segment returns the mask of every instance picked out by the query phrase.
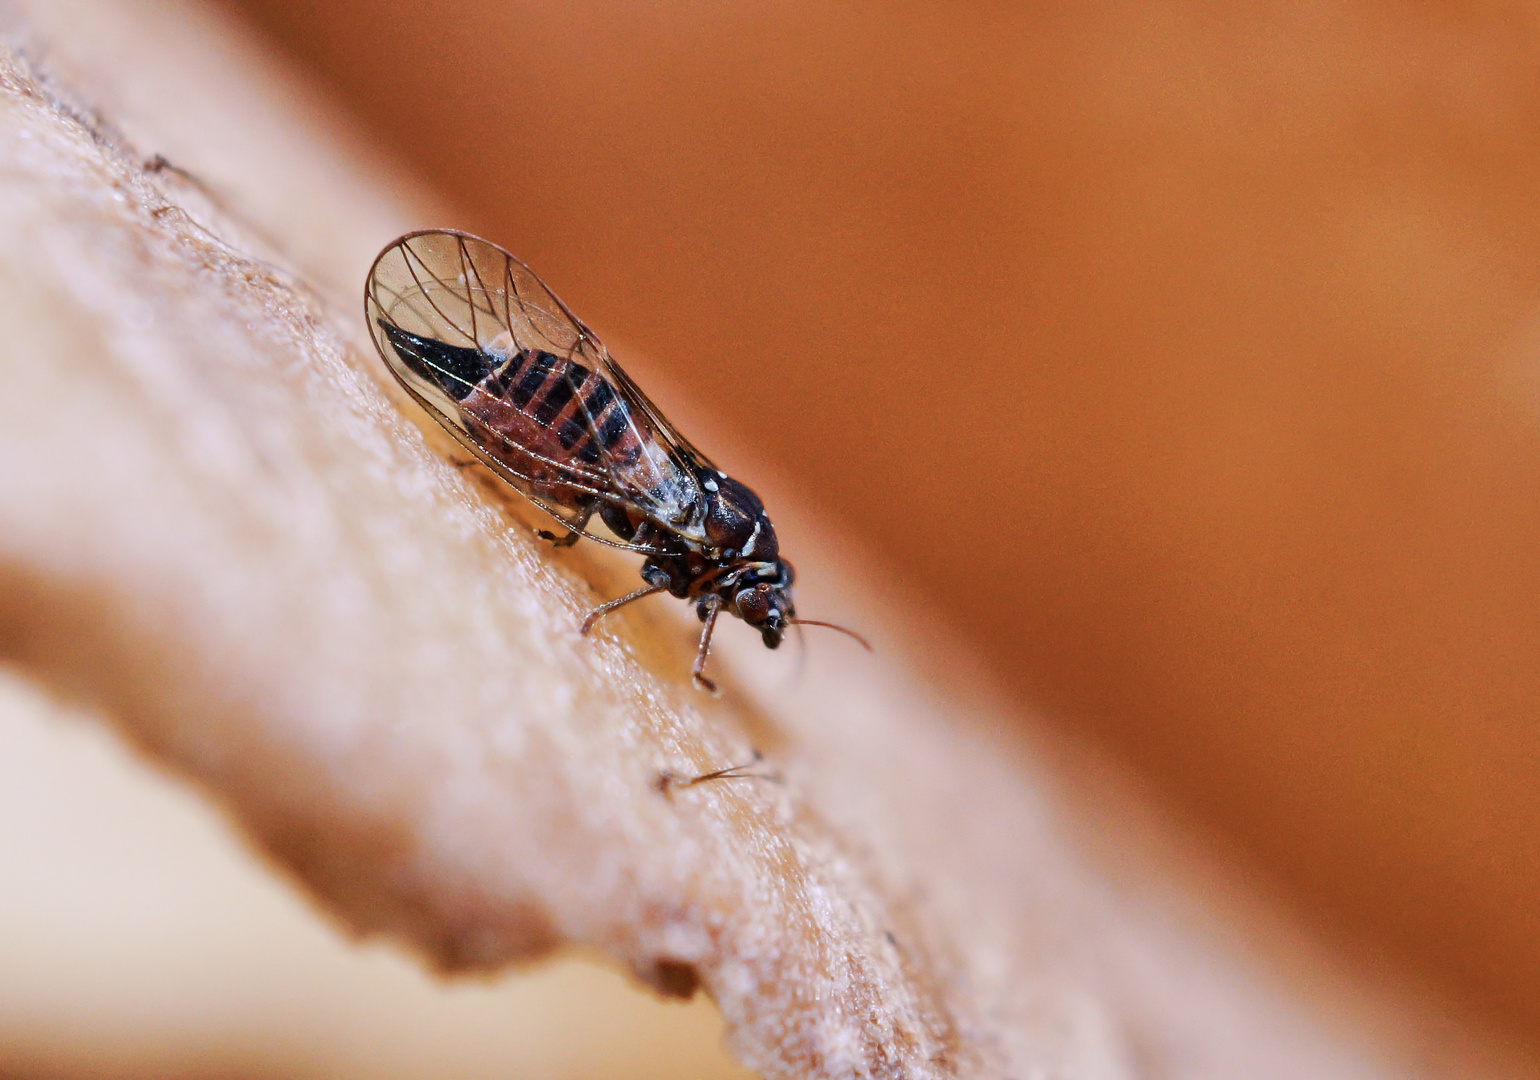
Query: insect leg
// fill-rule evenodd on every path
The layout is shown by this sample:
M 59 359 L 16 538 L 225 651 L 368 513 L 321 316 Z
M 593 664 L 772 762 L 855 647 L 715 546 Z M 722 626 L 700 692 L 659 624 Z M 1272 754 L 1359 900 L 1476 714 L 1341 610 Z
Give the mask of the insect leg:
M 751 761 L 690 777 L 681 776 L 666 769 L 660 771 L 655 785 L 660 792 L 667 795 L 673 790 L 681 789 L 716 780 L 735 779 L 748 779 L 763 780 L 779 784 L 785 782 L 779 772 L 757 773 L 748 771 L 763 762 L 763 755 L 756 747 Z
M 702 601 L 704 625 L 697 656 L 692 669 L 692 680 L 697 687 L 714 696 L 718 693 L 718 686 L 704 674 L 714 627 L 722 604 L 722 599 L 714 594 L 707 594 Z
M 668 585 L 649 585 L 637 590 L 618 599 L 606 603 L 593 610 L 585 619 L 581 627 L 581 633 L 586 636 L 598 620 L 607 614 L 630 603 L 666 589 Z
M 582 537 L 584 529 L 592 515 L 600 509 L 601 503 L 596 498 L 583 507 L 577 516 L 570 521 L 562 521 L 568 528 L 567 535 L 559 537 L 547 530 L 538 530 L 537 535 L 542 539 L 553 542 L 553 546 L 562 547 L 572 546 Z

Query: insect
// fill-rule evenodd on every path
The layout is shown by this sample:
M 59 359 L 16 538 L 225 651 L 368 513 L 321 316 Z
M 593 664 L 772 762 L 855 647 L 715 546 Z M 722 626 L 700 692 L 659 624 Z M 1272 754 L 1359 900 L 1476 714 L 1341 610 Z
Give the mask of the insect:
M 717 692 L 705 669 L 717 617 L 725 610 L 759 631 L 767 648 L 777 648 L 791 624 L 820 625 L 848 634 L 870 650 L 864 639 L 840 626 L 796 617 L 792 597 L 793 567 L 780 553 L 775 531 L 756 493 L 719 469 L 673 427 L 610 355 L 601 342 L 525 264 L 495 244 L 456 230 L 428 230 L 405 235 L 383 249 L 370 270 L 365 289 L 366 316 L 377 347 L 395 377 L 475 458 L 565 527 L 563 535 L 539 534 L 561 546 L 584 537 L 643 554 L 642 588 L 596 608 L 581 625 L 585 635 L 604 614 L 663 590 L 693 603 L 703 627 L 691 678 L 699 689 Z M 611 535 L 600 535 L 590 527 L 595 515 Z

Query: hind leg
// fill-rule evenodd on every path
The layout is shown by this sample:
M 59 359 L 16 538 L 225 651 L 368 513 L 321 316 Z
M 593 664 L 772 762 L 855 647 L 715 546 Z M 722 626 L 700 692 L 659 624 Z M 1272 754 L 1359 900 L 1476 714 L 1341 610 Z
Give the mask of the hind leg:
M 599 511 L 601 504 L 599 500 L 593 500 L 582 508 L 572 519 L 562 521 L 568 530 L 566 535 L 560 536 L 545 530 L 538 530 L 537 535 L 541 538 L 552 542 L 553 546 L 560 547 L 572 546 L 584 535 L 583 531 L 593 514 Z

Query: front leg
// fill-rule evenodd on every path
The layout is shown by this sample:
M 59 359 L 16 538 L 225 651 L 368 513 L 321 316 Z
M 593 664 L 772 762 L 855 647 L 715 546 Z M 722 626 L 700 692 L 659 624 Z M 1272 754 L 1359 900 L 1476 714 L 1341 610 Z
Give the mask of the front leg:
M 697 612 L 704 624 L 696 658 L 692 668 L 692 681 L 696 687 L 713 696 L 718 696 L 719 690 L 714 681 L 706 677 L 705 670 L 714 629 L 723 601 L 718 595 L 709 593 L 702 597 Z

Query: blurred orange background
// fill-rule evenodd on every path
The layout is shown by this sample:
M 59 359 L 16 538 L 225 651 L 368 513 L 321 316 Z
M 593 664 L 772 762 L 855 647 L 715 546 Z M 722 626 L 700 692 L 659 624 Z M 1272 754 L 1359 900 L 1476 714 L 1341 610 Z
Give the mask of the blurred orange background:
M 1153 3 L 1034 11 L 1021 4 L 621 3 L 616 0 L 230 0 L 332 86 L 391 151 L 466 209 L 461 225 L 498 240 L 532 264 L 588 322 L 646 356 L 665 388 L 781 472 L 905 588 L 929 597 L 1031 704 L 1045 705 L 1137 764 L 1198 819 L 1235 840 L 1318 925 L 1370 956 L 1435 978 L 1532 1038 L 1540 1022 L 1540 176 L 1540 15 L 1525 7 Z

